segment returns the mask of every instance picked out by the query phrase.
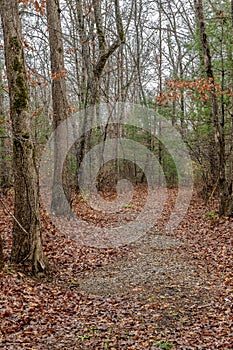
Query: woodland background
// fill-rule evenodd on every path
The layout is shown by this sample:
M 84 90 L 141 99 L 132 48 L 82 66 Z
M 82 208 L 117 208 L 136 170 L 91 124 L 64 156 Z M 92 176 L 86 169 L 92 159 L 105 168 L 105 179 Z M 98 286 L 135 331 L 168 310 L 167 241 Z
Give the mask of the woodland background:
M 152 0 L 109 0 L 37 0 L 0 0 L 1 25 L 0 30 L 0 153 L 1 231 L 0 248 L 2 317 L 3 322 L 0 337 L 3 349 L 17 348 L 39 349 L 42 343 L 50 349 L 101 349 L 105 348 L 120 349 L 168 348 L 189 349 L 230 349 L 232 338 L 232 254 L 232 231 L 233 199 L 232 195 L 233 169 L 233 1 L 190 0 Z M 195 277 L 186 289 L 174 276 L 160 285 L 156 291 L 136 283 L 132 297 L 96 297 L 93 290 L 87 295 L 78 289 L 78 281 L 100 267 L 137 255 L 138 248 L 132 247 L 100 251 L 88 247 L 78 248 L 69 241 L 65 233 L 58 232 L 39 203 L 38 166 L 42 150 L 52 131 L 67 117 L 98 103 L 129 102 L 151 108 L 169 120 L 180 133 L 192 157 L 195 180 L 195 189 L 189 212 L 173 236 L 189 246 L 171 254 L 187 266 L 189 259 L 196 267 Z M 85 153 L 105 136 L 101 130 L 96 129 L 84 136 L 69 152 L 63 172 L 63 184 L 68 202 L 87 219 L 105 225 L 107 218 L 100 216 L 97 221 L 93 212 L 82 203 L 77 182 L 77 172 Z M 146 181 L 142 171 L 132 163 L 118 160 L 102 168 L 98 180 L 98 189 L 106 196 L 113 197 L 118 178 L 127 177 L 135 184 L 134 204 L 123 209 L 125 221 L 132 211 L 141 209 L 140 199 L 146 195 Z M 172 210 L 177 184 L 177 172 L 172 158 L 157 138 L 133 128 L 118 129 L 112 124 L 107 132 L 108 137 L 116 137 L 123 134 L 143 144 L 156 155 L 163 168 L 171 196 L 157 229 L 163 232 L 162 225 Z M 60 205 L 59 164 L 56 164 L 53 176 L 53 200 L 51 204 L 55 215 L 68 217 L 71 209 Z M 79 315 L 79 332 L 74 324 L 76 310 Z M 194 281 L 200 273 L 204 274 L 199 285 Z M 35 321 L 38 310 L 41 314 L 42 324 Z M 60 310 L 55 297 L 66 305 Z M 153 126 L 160 132 L 158 123 Z M 59 156 L 59 146 L 54 153 Z M 126 303 L 129 311 L 124 313 Z M 126 324 L 131 325 L 126 333 Z M 12 339 L 17 336 L 17 345 Z M 57 337 L 57 344 L 52 335 Z

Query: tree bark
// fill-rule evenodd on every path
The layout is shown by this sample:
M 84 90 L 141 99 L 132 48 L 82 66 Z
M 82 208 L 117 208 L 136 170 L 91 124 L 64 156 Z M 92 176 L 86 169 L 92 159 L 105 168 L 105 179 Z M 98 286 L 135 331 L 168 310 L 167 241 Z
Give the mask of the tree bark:
M 61 12 L 58 0 L 47 0 L 46 4 L 47 8 L 47 18 L 49 33 L 50 54 L 52 81 L 53 118 L 53 125 L 55 132 L 54 159 L 54 165 L 53 184 L 51 209 L 54 214 L 58 216 L 69 216 L 71 210 L 70 206 L 71 200 L 71 193 L 69 183 L 69 172 L 67 163 L 63 166 L 61 160 L 63 152 L 63 148 L 67 142 L 66 127 L 59 131 L 57 128 L 61 123 L 67 119 L 69 115 L 66 88 L 66 74 L 64 62 L 64 53 L 60 13 Z M 67 201 L 62 200 L 63 188 Z
M 90 32 L 94 33 L 94 25 L 96 29 L 98 45 L 98 55 L 94 55 L 93 59 L 90 50 L 90 34 L 87 33 L 85 23 L 85 16 L 83 8 L 83 2 L 80 0 L 76 0 L 77 16 L 78 19 L 79 35 L 82 47 L 82 58 L 84 63 L 87 76 L 87 83 L 84 107 L 92 106 L 98 103 L 100 99 L 100 88 L 101 78 L 106 64 L 109 59 L 114 53 L 125 41 L 125 37 L 122 19 L 120 9 L 119 0 L 114 0 L 115 21 L 117 30 L 116 38 L 110 46 L 107 42 L 102 16 L 101 5 L 101 1 L 97 0 L 93 0 L 94 15 L 92 20 Z M 85 136 L 84 134 L 78 146 L 77 155 L 77 160 L 78 170 L 84 155 L 90 144 L 92 133 L 91 129 Z
M 232 190 L 232 186 L 229 186 L 226 176 L 226 164 L 224 130 L 224 124 L 222 120 L 220 124 L 218 100 L 216 94 L 215 83 L 215 79 L 212 67 L 212 59 L 205 26 L 205 21 L 202 0 L 194 0 L 195 9 L 198 20 L 200 35 L 204 60 L 205 69 L 207 77 L 212 80 L 211 98 L 212 106 L 212 120 L 215 132 L 215 142 L 217 153 L 218 164 L 216 166 L 218 177 L 219 201 L 219 214 L 231 216 L 233 213 L 232 211 L 233 207 Z
M 16 264 L 28 264 L 34 274 L 45 272 L 47 266 L 46 259 L 43 253 L 39 209 L 39 191 L 38 170 L 36 166 L 35 149 L 32 139 L 32 129 L 31 125 L 32 117 L 30 110 L 30 103 L 22 42 L 22 33 L 17 0 L 0 0 L 0 9 L 3 28 L 5 57 L 10 99 L 10 110 L 13 132 L 13 161 L 15 194 L 14 211 L 15 220 L 13 230 L 13 239 L 11 257 L 11 261 Z
M 3 268 L 4 264 L 4 257 L 3 252 L 2 239 L 0 234 L 0 272 Z
M 4 124 L 3 123 L 3 128 L 0 128 L 0 182 L 0 187 L 6 189 L 12 186 L 11 178 L 12 172 L 10 161 L 6 159 L 10 154 L 11 148 L 8 141 L 8 135 L 7 128 L 4 128 Z M 0 120 L 5 120 L 5 102 L 3 90 L 2 73 L 3 63 L 1 59 L 0 61 Z
M 86 32 L 85 23 L 85 16 L 83 12 L 82 1 L 80 0 L 76 0 L 78 16 L 79 33 L 80 39 L 82 43 L 82 51 L 83 59 L 87 73 L 88 77 L 87 86 L 87 92 L 86 96 L 85 107 L 93 105 L 99 101 L 100 93 L 100 81 L 105 65 L 109 58 L 125 41 L 125 37 L 121 14 L 120 9 L 119 0 L 114 0 L 115 22 L 116 22 L 117 32 L 115 41 L 110 45 L 107 44 L 106 36 L 102 19 L 101 6 L 101 1 L 97 0 L 93 0 L 94 16 L 94 23 L 96 27 L 98 43 L 98 56 L 94 64 L 90 54 L 89 43 L 89 39 Z

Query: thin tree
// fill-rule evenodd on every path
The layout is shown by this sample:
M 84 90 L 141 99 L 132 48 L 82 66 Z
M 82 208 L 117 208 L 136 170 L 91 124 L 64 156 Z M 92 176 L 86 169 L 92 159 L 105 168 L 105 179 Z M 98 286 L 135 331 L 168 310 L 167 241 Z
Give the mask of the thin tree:
M 1 169 L 0 178 L 0 185 L 2 188 L 5 184 L 5 174 L 3 165 L 4 165 L 5 149 L 4 138 L 5 137 L 0 135 L 0 147 L 1 157 L 0 161 L 1 167 L 3 170 L 3 174 Z M 3 98 L 2 85 L 2 81 L 1 60 L 0 63 L 0 118 L 3 118 Z M 4 263 L 3 247 L 1 233 L 0 235 L 0 271 L 2 270 Z
M 2 57 L 0 59 L 0 123 L 2 123 L 3 127 L 0 127 L 0 183 L 0 187 L 4 189 L 9 189 L 12 185 L 12 173 L 11 164 L 9 158 L 9 157 L 11 153 L 11 144 L 9 136 L 9 131 L 7 127 L 6 128 L 5 118 L 6 113 L 5 99 L 6 101 L 4 94 L 5 94 L 5 90 L 3 86 L 3 78 L 2 80 L 3 72 L 3 67 L 4 65 Z
M 66 72 L 64 62 L 64 54 L 62 32 L 60 14 L 61 12 L 59 2 L 58 0 L 47 0 L 46 6 L 47 12 L 47 20 L 49 33 L 50 55 L 52 82 L 53 119 L 53 126 L 55 131 L 54 164 L 53 184 L 51 210 L 57 215 L 64 215 L 66 216 L 70 214 L 70 208 L 69 203 L 71 202 L 71 198 L 68 180 L 68 169 L 65 165 L 63 172 L 61 161 L 62 148 L 66 140 L 66 130 L 61 130 L 57 129 L 60 124 L 68 118 L 68 105 L 66 91 Z M 66 202 L 62 199 L 63 187 L 67 200 Z
M 3 254 L 2 239 L 0 235 L 0 271 L 1 271 L 4 265 L 4 258 Z
M 10 110 L 13 132 L 13 158 L 14 180 L 15 197 L 14 202 L 14 214 L 13 239 L 11 257 L 11 262 L 18 265 L 27 263 L 35 274 L 44 272 L 47 266 L 46 259 L 43 252 L 42 243 L 39 209 L 39 192 L 38 171 L 36 166 L 35 149 L 32 139 L 31 128 L 32 115 L 30 111 L 30 104 L 26 70 L 22 42 L 22 35 L 21 24 L 17 0 L 0 0 L 0 11 L 4 36 L 4 48 L 10 100 Z

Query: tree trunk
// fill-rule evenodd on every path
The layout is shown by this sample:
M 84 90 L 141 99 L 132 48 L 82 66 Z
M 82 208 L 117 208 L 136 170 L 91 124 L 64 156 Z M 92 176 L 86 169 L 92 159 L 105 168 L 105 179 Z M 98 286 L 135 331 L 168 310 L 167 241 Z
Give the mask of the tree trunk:
M 3 248 L 2 243 L 2 239 L 0 234 L 0 271 L 3 269 L 4 263 Z
M 202 0 L 194 0 L 195 7 L 196 13 L 198 19 L 200 35 L 204 60 L 205 69 L 207 77 L 212 80 L 211 98 L 212 106 L 212 120 L 215 132 L 215 142 L 217 153 L 218 164 L 216 165 L 218 176 L 219 202 L 219 215 L 232 215 L 233 203 L 232 197 L 232 193 L 231 186 L 229 186 L 226 176 L 226 167 L 225 150 L 224 127 L 224 123 L 222 120 L 220 124 L 218 101 L 216 93 L 214 75 L 212 67 L 212 59 L 211 55 L 207 36 L 206 32 L 205 23 Z
M 38 173 L 36 165 L 35 150 L 32 140 L 32 129 L 31 124 L 32 116 L 30 110 L 30 103 L 22 42 L 22 34 L 17 0 L 0 0 L 0 9 L 3 28 L 5 56 L 10 100 L 10 109 L 13 131 L 13 158 L 14 180 L 15 191 L 14 214 L 15 218 L 13 230 L 13 239 L 11 257 L 12 262 L 16 264 L 28 264 L 34 273 L 44 272 L 46 268 L 46 260 L 43 252 L 42 245 L 41 231 L 39 209 L 39 188 Z
M 71 209 L 70 207 L 71 199 L 71 193 L 69 183 L 69 171 L 67 162 L 64 166 L 61 161 L 63 152 L 62 148 L 66 144 L 68 136 L 64 127 L 60 132 L 57 128 L 60 124 L 68 118 L 68 106 L 66 90 L 66 73 L 64 63 L 64 54 L 60 13 L 59 0 L 47 0 L 47 18 L 49 33 L 50 54 L 52 81 L 53 118 L 53 124 L 55 132 L 54 159 L 54 165 L 53 184 L 51 209 L 54 214 L 58 216 L 64 215 L 69 217 Z M 62 200 L 63 188 L 67 201 Z
M 12 171 L 10 161 L 8 160 L 7 159 L 10 154 L 11 147 L 9 146 L 8 137 L 7 128 L 4 128 L 4 123 L 2 129 L 0 126 L 0 187 L 6 189 L 12 186 L 11 179 Z M 2 72 L 3 63 L 0 59 L 0 121 L 5 121 L 4 95 L 3 91 Z
M 90 52 L 89 41 L 91 35 L 87 33 L 85 23 L 85 15 L 82 4 L 82 1 L 76 0 L 78 24 L 80 40 L 82 44 L 82 58 L 85 65 L 85 69 L 87 76 L 87 89 L 85 99 L 84 108 L 95 105 L 95 104 L 99 103 L 100 97 L 100 88 L 101 80 L 106 63 L 109 59 L 121 45 L 125 43 L 125 37 L 122 19 L 120 9 L 119 0 L 114 0 L 115 21 L 117 30 L 116 38 L 111 45 L 108 44 L 103 23 L 102 12 L 101 8 L 102 4 L 100 0 L 93 0 L 94 13 L 92 27 L 92 35 L 94 32 L 94 25 L 95 25 L 98 43 L 98 53 L 97 57 L 93 59 Z M 92 133 L 91 129 L 87 134 L 83 136 L 78 146 L 77 155 L 77 162 L 78 170 L 84 155 L 90 144 Z

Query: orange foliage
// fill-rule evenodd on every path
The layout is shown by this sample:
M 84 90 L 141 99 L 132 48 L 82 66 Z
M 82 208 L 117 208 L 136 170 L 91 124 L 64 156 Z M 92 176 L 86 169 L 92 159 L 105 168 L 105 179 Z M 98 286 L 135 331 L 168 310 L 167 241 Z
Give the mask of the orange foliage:
M 42 15 L 44 15 L 45 11 L 46 0 L 18 0 L 18 2 L 23 4 L 24 7 L 26 7 L 30 4 L 34 5 L 35 10 Z
M 42 109 L 38 109 L 34 111 L 33 116 L 36 117 L 42 112 Z
M 168 92 L 164 93 L 156 98 L 157 103 L 162 106 L 174 101 L 178 99 L 183 96 L 184 92 L 189 96 L 192 96 L 191 99 L 192 100 L 206 101 L 210 99 L 211 95 L 212 94 L 233 96 L 233 91 L 229 88 L 225 91 L 221 91 L 221 87 L 219 83 L 214 82 L 212 78 L 207 79 L 205 78 L 201 78 L 193 81 L 190 80 L 186 81 L 182 80 L 168 80 L 165 84 L 168 88 Z
M 78 108 L 76 107 L 69 106 L 68 109 L 69 114 L 70 113 L 74 112 L 78 112 Z
M 27 43 L 26 40 L 23 40 L 23 44 L 25 48 L 31 51 L 35 51 L 34 48 Z
M 42 85 L 47 86 L 48 84 L 47 80 L 46 82 L 46 77 L 38 72 L 37 70 L 33 68 L 29 68 L 27 72 L 27 78 L 30 83 L 30 86 L 33 87 Z M 34 78 L 33 80 L 32 75 L 32 73 Z M 35 76 L 37 77 L 35 80 Z
M 53 73 L 52 74 L 52 78 L 53 80 L 57 79 L 66 78 L 67 70 L 60 70 L 59 72 Z
M 66 49 L 66 53 L 69 54 L 70 54 L 77 51 L 78 49 L 74 47 L 72 48 Z

